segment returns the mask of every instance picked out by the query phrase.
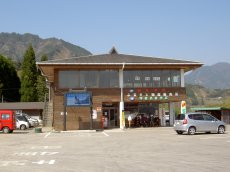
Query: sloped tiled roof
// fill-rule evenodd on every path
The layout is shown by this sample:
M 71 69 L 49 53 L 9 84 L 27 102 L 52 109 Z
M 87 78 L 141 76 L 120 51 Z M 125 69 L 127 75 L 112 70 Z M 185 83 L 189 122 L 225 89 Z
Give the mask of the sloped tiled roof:
M 54 82 L 55 69 L 64 69 L 62 68 L 69 69 L 95 69 L 95 68 L 100 69 L 127 69 L 125 70 L 134 69 L 142 70 L 149 69 L 184 69 L 184 73 L 185 72 L 195 69 L 202 66 L 203 64 L 199 62 L 183 60 L 163 58 L 132 55 L 123 54 L 119 54 L 114 46 L 108 54 L 94 55 L 78 57 L 74 57 L 65 59 L 49 60 L 50 61 L 37 62 L 37 65 L 42 72 L 45 77 L 50 81 L 48 82 Z
M 170 59 L 153 57 L 149 57 L 132 55 L 119 54 L 115 53 L 110 53 L 112 54 L 93 55 L 80 57 L 74 57 L 66 59 L 53 60 L 36 63 L 39 64 L 103 64 L 120 64 L 124 63 L 129 64 L 174 64 L 200 64 L 200 62 L 189 61 L 183 60 Z

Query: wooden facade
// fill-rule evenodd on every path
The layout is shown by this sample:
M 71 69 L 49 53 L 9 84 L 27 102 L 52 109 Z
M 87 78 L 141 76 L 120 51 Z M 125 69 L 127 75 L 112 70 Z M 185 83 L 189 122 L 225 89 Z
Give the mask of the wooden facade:
M 88 89 L 87 91 L 93 92 L 92 93 L 93 109 L 97 110 L 97 119 L 93 121 L 93 128 L 96 129 L 102 129 L 102 121 L 103 103 L 108 104 L 114 104 L 118 105 L 119 103 L 121 98 L 120 89 Z M 89 129 L 90 127 L 90 108 L 88 107 L 67 107 L 67 130 Z M 131 101 L 127 95 L 128 95 L 129 91 L 129 89 L 125 89 L 124 92 L 124 97 L 125 103 L 159 103 L 178 102 L 185 99 L 186 95 L 185 88 L 173 88 L 167 89 L 162 87 L 159 91 L 163 94 L 164 93 L 160 90 L 167 90 L 166 92 L 167 96 L 169 92 L 174 94 L 173 96 L 169 96 L 167 100 L 160 99 L 156 100 L 137 100 Z M 54 105 L 54 128 L 57 130 L 62 130 L 63 128 L 63 117 L 60 113 L 64 111 L 64 93 L 69 91 L 68 90 L 64 91 L 63 89 L 60 93 L 59 89 L 58 91 L 54 91 L 53 101 Z M 152 90 L 152 88 L 144 88 L 146 89 L 142 89 L 142 94 L 146 94 L 146 90 Z M 175 92 L 178 93 L 178 96 L 175 96 Z M 150 93 L 148 92 L 148 94 L 152 94 Z M 118 106 L 116 107 L 119 108 Z M 118 113 L 118 109 L 117 110 Z
M 111 69 L 119 71 L 119 75 L 124 70 L 151 70 L 155 69 L 168 70 L 180 70 L 182 75 L 187 71 L 200 67 L 202 64 L 197 62 L 172 60 L 146 57 L 139 57 L 128 55 L 120 55 L 113 51 L 113 54 L 108 54 L 97 56 L 78 57 L 69 59 L 65 59 L 36 63 L 50 84 L 51 101 L 53 102 L 53 127 L 57 130 L 63 130 L 63 124 L 64 116 L 62 115 L 64 111 L 64 94 L 68 92 L 81 90 L 85 88 L 77 88 L 69 89 L 59 88 L 59 71 L 64 70 L 100 70 Z M 157 88 L 153 87 L 139 88 L 123 88 L 122 84 L 119 83 L 119 88 L 87 88 L 87 91 L 92 92 L 92 109 L 97 111 L 97 119 L 93 119 L 93 129 L 103 129 L 102 123 L 103 112 L 108 113 L 104 110 L 113 110 L 114 123 L 113 127 L 119 127 L 119 118 L 121 114 L 121 108 L 119 104 L 122 100 L 125 104 L 133 104 L 137 106 L 140 104 L 149 104 L 153 103 L 158 104 L 163 103 L 178 102 L 184 100 L 186 96 L 184 85 L 177 87 L 163 87 Z M 67 107 L 66 110 L 67 114 L 66 119 L 66 129 L 69 130 L 90 129 L 91 117 L 91 107 Z M 180 80 L 184 80 L 183 75 Z M 108 63 L 106 61 L 108 57 Z

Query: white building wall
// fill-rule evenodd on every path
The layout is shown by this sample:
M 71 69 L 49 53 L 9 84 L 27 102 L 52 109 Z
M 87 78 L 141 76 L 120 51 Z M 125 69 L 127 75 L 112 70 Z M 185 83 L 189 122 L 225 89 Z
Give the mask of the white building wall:
M 122 120 L 122 114 L 124 110 L 124 102 L 123 87 L 123 69 L 120 69 L 119 72 L 119 84 L 121 91 L 121 98 L 119 106 L 119 112 L 120 124 L 120 128 L 123 129 L 124 129 L 123 123 L 124 123 Z
M 185 83 L 184 74 L 184 69 L 179 70 L 181 71 L 181 87 L 185 87 Z
M 170 102 L 169 105 L 169 115 L 170 113 L 169 118 L 170 122 L 170 126 L 173 126 L 175 118 L 175 103 L 174 102 Z

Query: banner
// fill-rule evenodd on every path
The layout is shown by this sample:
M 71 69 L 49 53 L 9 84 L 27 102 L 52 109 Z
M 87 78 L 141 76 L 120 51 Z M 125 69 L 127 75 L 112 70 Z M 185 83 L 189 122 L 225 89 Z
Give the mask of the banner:
M 181 113 L 184 114 L 186 113 L 186 102 L 185 101 L 181 101 Z

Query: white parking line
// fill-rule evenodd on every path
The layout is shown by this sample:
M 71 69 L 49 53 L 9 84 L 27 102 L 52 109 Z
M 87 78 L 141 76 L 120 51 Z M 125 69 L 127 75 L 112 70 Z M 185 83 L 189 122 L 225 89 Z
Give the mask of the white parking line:
M 200 138 L 201 140 L 214 139 L 228 139 L 230 137 L 226 136 L 228 137 L 223 137 L 219 136 L 221 137 L 210 137 Z
M 48 133 L 43 137 L 46 138 L 52 133 L 50 132 Z
M 63 147 L 61 146 L 35 146 L 31 147 L 31 149 L 60 149 Z
M 41 161 L 33 162 L 31 163 L 41 165 L 46 164 L 53 165 L 55 162 L 55 160 L 48 160 L 50 161 L 43 160 L 39 160 Z
M 48 156 L 57 154 L 60 152 L 19 152 L 12 154 L 15 156 L 38 156 L 36 155 L 41 156 L 47 155 Z
M 108 134 L 103 131 L 102 133 L 106 136 L 110 136 Z

